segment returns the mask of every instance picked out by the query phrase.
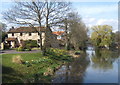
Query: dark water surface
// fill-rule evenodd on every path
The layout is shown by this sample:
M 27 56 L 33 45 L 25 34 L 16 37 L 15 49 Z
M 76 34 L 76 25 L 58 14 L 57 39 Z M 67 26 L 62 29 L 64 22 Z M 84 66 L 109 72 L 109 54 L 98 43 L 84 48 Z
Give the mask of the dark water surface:
M 80 55 L 80 57 L 75 59 L 74 61 L 66 65 L 64 65 L 57 71 L 56 72 L 52 80 L 53 83 L 118 83 L 118 65 L 120 58 L 118 52 L 119 51 L 116 51 L 112 52 L 114 51 L 102 50 L 97 50 L 95 51 L 91 49 L 88 49 L 85 54 Z

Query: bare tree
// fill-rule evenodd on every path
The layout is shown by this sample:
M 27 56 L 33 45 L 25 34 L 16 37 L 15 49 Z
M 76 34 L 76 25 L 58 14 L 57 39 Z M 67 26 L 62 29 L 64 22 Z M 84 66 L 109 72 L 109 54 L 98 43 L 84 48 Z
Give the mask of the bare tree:
M 67 17 L 67 15 L 70 11 L 71 8 L 70 7 L 71 3 L 67 2 L 59 2 L 53 1 L 55 2 L 51 1 L 53 2 L 46 0 L 46 10 L 44 14 L 46 22 L 46 29 L 51 30 L 50 29 L 50 27 L 57 26 L 63 26 L 61 24 L 61 20 L 66 17 Z M 45 34 L 46 36 L 45 44 L 48 44 L 46 43 L 48 42 L 50 38 L 49 37 L 51 36 L 47 35 L 50 33 L 46 33 L 49 31 L 46 30 Z M 45 46 L 47 45 L 43 45 Z
M 6 29 L 7 25 L 1 22 L 0 23 L 0 43 L 3 42 L 4 42 L 4 41 L 7 36 Z
M 70 3 L 68 2 L 61 2 L 51 1 L 47 1 L 47 0 L 43 2 L 41 2 L 38 0 L 34 1 L 32 0 L 29 2 L 15 2 L 15 6 L 11 7 L 13 8 L 9 10 L 4 13 L 4 19 L 11 23 L 15 23 L 16 24 L 30 26 L 34 27 L 35 26 L 39 26 L 41 28 L 42 26 L 46 26 L 46 29 L 50 29 L 50 27 L 52 27 L 58 25 L 59 22 L 61 18 L 66 17 L 66 15 L 68 12 L 70 8 Z M 42 51 L 43 48 L 41 47 L 43 47 L 42 44 L 42 37 L 41 32 L 39 29 L 40 40 L 41 42 L 40 41 L 41 44 L 40 46 Z M 47 31 L 44 33 L 47 34 Z M 46 39 L 45 42 L 47 41 Z
M 68 50 L 69 50 L 69 43 L 70 45 L 69 40 L 69 21 L 68 17 L 64 19 L 63 20 L 64 27 L 65 33 L 64 35 L 65 39 L 65 49 Z
M 65 35 L 64 34 L 65 38 L 65 46 L 66 50 L 69 50 L 71 44 L 72 45 L 73 45 L 76 51 L 77 50 L 80 48 L 83 49 L 85 45 L 85 41 L 87 40 L 87 30 L 85 25 L 82 21 L 79 15 L 77 14 L 79 13 L 74 12 L 70 12 L 72 13 L 69 13 L 67 17 L 64 19 L 63 19 L 62 23 L 63 21 L 64 25 Z
M 70 14 L 71 19 L 70 20 L 70 22 L 69 27 L 70 25 L 69 29 L 70 28 L 69 32 L 70 31 L 69 35 L 70 39 L 70 43 L 74 46 L 75 50 L 80 50 L 78 49 L 84 50 L 85 46 L 85 43 L 87 39 L 87 29 L 85 25 L 82 21 L 82 20 L 78 14 L 77 13 L 74 13 Z
M 7 25 L 1 22 L 0 23 L 0 31 L 5 32 L 6 30 Z
M 76 14 L 73 12 L 71 12 L 67 14 L 67 17 L 63 18 L 64 19 L 60 22 L 64 24 L 63 25 L 65 32 L 64 36 L 65 38 L 65 49 L 68 50 L 70 49 L 70 34 L 73 34 L 71 32 L 71 28 L 73 25 L 74 24 L 80 22 L 80 19 L 78 15 L 74 15 Z M 76 25 L 73 26 L 76 27 Z M 74 29 L 73 28 L 73 30 L 74 30 Z M 72 37 L 73 37 L 73 36 L 72 35 Z
M 28 2 L 15 2 L 15 5 L 12 7 L 13 8 L 9 10 L 4 13 L 4 17 L 3 18 L 9 22 L 12 23 L 21 25 L 32 26 L 30 27 L 39 26 L 41 29 L 42 25 L 43 17 L 43 13 L 45 5 L 45 3 L 41 2 L 38 0 L 35 2 L 34 1 Z M 36 32 L 37 30 L 40 36 L 40 47 L 42 51 L 42 34 L 40 30 L 38 31 L 36 28 Z

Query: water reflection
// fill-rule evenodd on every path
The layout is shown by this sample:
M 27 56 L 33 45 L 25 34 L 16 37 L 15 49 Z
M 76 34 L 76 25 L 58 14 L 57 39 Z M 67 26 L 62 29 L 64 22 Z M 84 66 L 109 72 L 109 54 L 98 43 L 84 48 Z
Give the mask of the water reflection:
M 92 67 L 96 69 L 100 69 L 106 71 L 113 68 L 113 63 L 117 58 L 118 60 L 118 56 L 119 57 L 117 52 L 113 52 L 108 50 L 97 50 L 99 49 L 95 50 L 95 53 L 93 53 L 91 58 L 93 65 L 92 63 Z
M 89 64 L 89 60 L 87 56 L 86 58 L 86 54 L 81 55 L 78 59 L 77 57 L 74 61 L 74 62 L 68 64 L 61 67 L 62 68 L 58 70 L 55 75 L 52 82 L 55 83 L 79 83 L 83 82 L 83 78 L 85 75 L 85 71 Z
M 118 81 L 118 63 L 117 63 L 119 55 L 117 51 L 113 52 L 114 51 L 104 50 L 96 50 L 94 51 L 93 49 L 89 49 L 83 54 L 79 56 L 81 57 L 74 59 L 74 61 L 66 65 L 63 65 L 55 74 L 52 80 L 53 83 L 117 83 Z

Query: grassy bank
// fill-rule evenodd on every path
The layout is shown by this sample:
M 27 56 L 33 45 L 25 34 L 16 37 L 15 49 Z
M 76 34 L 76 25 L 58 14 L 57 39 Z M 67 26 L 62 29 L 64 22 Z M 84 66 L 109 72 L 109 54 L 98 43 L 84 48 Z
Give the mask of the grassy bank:
M 3 76 L 2 74 L 3 83 L 34 83 L 39 82 L 37 83 L 46 82 L 50 82 L 51 80 L 51 78 L 54 73 L 61 65 L 71 61 L 73 59 L 69 56 L 68 56 L 66 51 L 65 50 L 53 49 L 48 49 L 47 52 L 47 56 L 42 56 L 41 53 L 30 53 L 14 54 L 5 54 L 1 55 L 0 59 L 1 58 L 2 58 L 2 62 Z M 23 63 L 21 63 L 17 61 L 21 61 Z M 20 59 L 15 59 L 18 58 Z

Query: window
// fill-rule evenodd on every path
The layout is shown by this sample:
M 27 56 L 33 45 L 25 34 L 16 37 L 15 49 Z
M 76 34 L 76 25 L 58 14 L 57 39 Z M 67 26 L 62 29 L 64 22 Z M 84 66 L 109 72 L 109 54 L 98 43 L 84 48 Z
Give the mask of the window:
M 31 36 L 31 33 L 29 33 L 29 36 Z
M 14 33 L 12 33 L 12 36 L 14 36 Z
M 38 39 L 38 43 L 40 43 L 40 39 Z
M 20 36 L 22 36 L 22 33 L 20 33 Z

